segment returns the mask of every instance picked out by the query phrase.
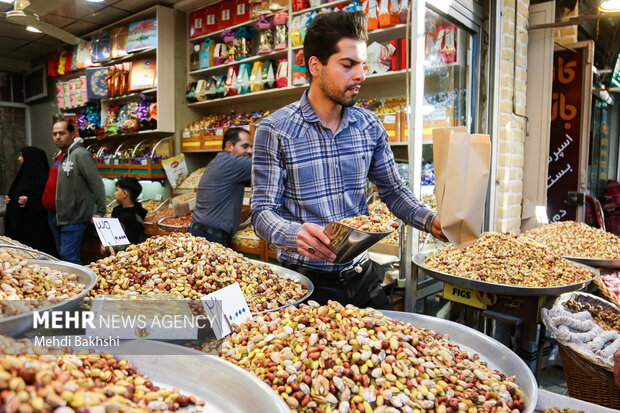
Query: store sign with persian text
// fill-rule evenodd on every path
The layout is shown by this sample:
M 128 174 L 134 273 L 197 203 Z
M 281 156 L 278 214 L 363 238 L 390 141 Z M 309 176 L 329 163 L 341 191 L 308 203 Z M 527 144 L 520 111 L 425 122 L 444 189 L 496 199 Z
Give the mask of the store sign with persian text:
M 579 163 L 582 119 L 581 106 L 583 90 L 583 66 L 584 50 L 579 48 L 574 51 L 555 51 L 554 56 L 554 62 L 551 127 L 548 162 L 547 197 L 547 214 L 550 222 L 576 219 L 576 207 L 567 205 L 566 200 L 569 191 L 577 191 L 579 183 Z

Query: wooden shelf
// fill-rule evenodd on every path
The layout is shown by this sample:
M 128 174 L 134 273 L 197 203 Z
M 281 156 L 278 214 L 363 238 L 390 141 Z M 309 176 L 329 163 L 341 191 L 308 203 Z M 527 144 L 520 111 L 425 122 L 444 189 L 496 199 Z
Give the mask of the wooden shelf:
M 380 43 L 399 38 L 405 38 L 406 34 L 407 24 L 400 24 L 391 27 L 383 28 L 371 31 L 368 32 L 368 42 L 378 42 Z
M 307 13 L 318 9 L 335 7 L 339 5 L 351 3 L 352 0 L 337 0 L 339 1 L 334 1 L 325 3 L 318 6 L 308 8 L 297 11 L 293 11 L 290 15 L 295 16 Z
M 243 59 L 221 65 L 190 71 L 188 75 L 194 76 L 216 71 L 219 69 L 225 68 L 236 65 L 239 65 L 243 63 L 248 63 L 280 55 L 286 54 L 288 51 L 288 49 L 283 49 L 264 54 L 258 55 Z
M 124 134 L 108 135 L 101 139 L 94 137 L 89 137 L 83 138 L 85 142 L 91 142 L 100 141 L 104 139 L 109 140 L 124 138 L 128 138 L 140 136 L 155 135 L 171 135 L 175 132 L 169 132 L 158 130 L 142 130 L 136 132 Z

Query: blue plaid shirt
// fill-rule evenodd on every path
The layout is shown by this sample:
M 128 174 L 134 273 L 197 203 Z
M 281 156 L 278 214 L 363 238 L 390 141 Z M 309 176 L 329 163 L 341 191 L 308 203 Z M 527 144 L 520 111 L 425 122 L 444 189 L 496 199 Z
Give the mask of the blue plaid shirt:
M 324 226 L 331 222 L 368 213 L 365 191 L 366 177 L 376 185 L 381 199 L 395 215 L 408 224 L 429 233 L 434 215 L 426 205 L 417 200 L 398 174 L 386 131 L 376 116 L 367 110 L 355 107 L 345 108 L 340 126 L 335 134 L 321 122 L 308 100 L 306 91 L 300 100 L 277 111 L 262 121 L 256 131 L 253 150 L 252 220 L 257 234 L 270 243 L 296 251 L 296 236 L 303 222 L 309 222 Z M 312 260 L 298 253 L 280 249 L 277 256 L 280 261 L 323 271 L 337 271 L 348 267 L 352 263 L 336 264 L 319 260 Z

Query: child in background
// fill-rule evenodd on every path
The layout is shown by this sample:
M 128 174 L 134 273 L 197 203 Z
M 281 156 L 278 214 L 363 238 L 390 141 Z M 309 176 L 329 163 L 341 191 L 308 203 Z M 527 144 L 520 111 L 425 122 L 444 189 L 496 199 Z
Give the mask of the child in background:
M 143 189 L 136 178 L 128 177 L 123 177 L 118 179 L 114 196 L 119 205 L 112 210 L 111 217 L 119 220 L 128 239 L 131 244 L 136 244 L 144 241 L 144 219 L 148 212 L 137 200 L 137 199 Z M 116 252 L 124 249 L 129 245 L 122 245 L 113 248 Z

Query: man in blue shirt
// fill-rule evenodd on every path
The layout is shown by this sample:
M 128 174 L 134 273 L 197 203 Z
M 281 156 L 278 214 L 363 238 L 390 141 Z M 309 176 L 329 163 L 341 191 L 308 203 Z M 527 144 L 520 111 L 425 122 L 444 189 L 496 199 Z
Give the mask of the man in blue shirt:
M 315 292 L 311 298 L 323 303 L 330 299 L 363 307 L 392 308 L 381 286 L 383 274 L 379 266 L 371 261 L 366 252 L 349 263 L 334 264 L 335 254 L 329 249 L 330 239 L 322 232 L 328 223 L 369 213 L 364 191 L 367 178 L 377 185 L 380 197 L 394 214 L 407 223 L 445 240 L 438 218 L 428 207 L 417 200 L 399 176 L 385 130 L 376 116 L 370 112 L 353 106 L 365 76 L 367 30 L 365 15 L 361 12 L 334 12 L 316 16 L 308 28 L 303 46 L 312 85 L 300 100 L 281 109 L 262 121 L 255 134 L 253 168 L 252 220 L 257 234 L 278 247 L 278 258 L 284 265 L 308 276 L 315 284 Z
M 223 151 L 217 154 L 215 158 L 209 163 L 198 185 L 196 204 L 191 223 L 188 232 L 195 236 L 201 236 L 212 242 L 217 242 L 228 247 L 232 238 L 238 227 L 241 214 L 244 191 L 244 187 L 250 185 L 251 178 L 252 152 L 252 143 L 250 135 L 244 128 L 231 128 L 224 135 L 222 147 Z

